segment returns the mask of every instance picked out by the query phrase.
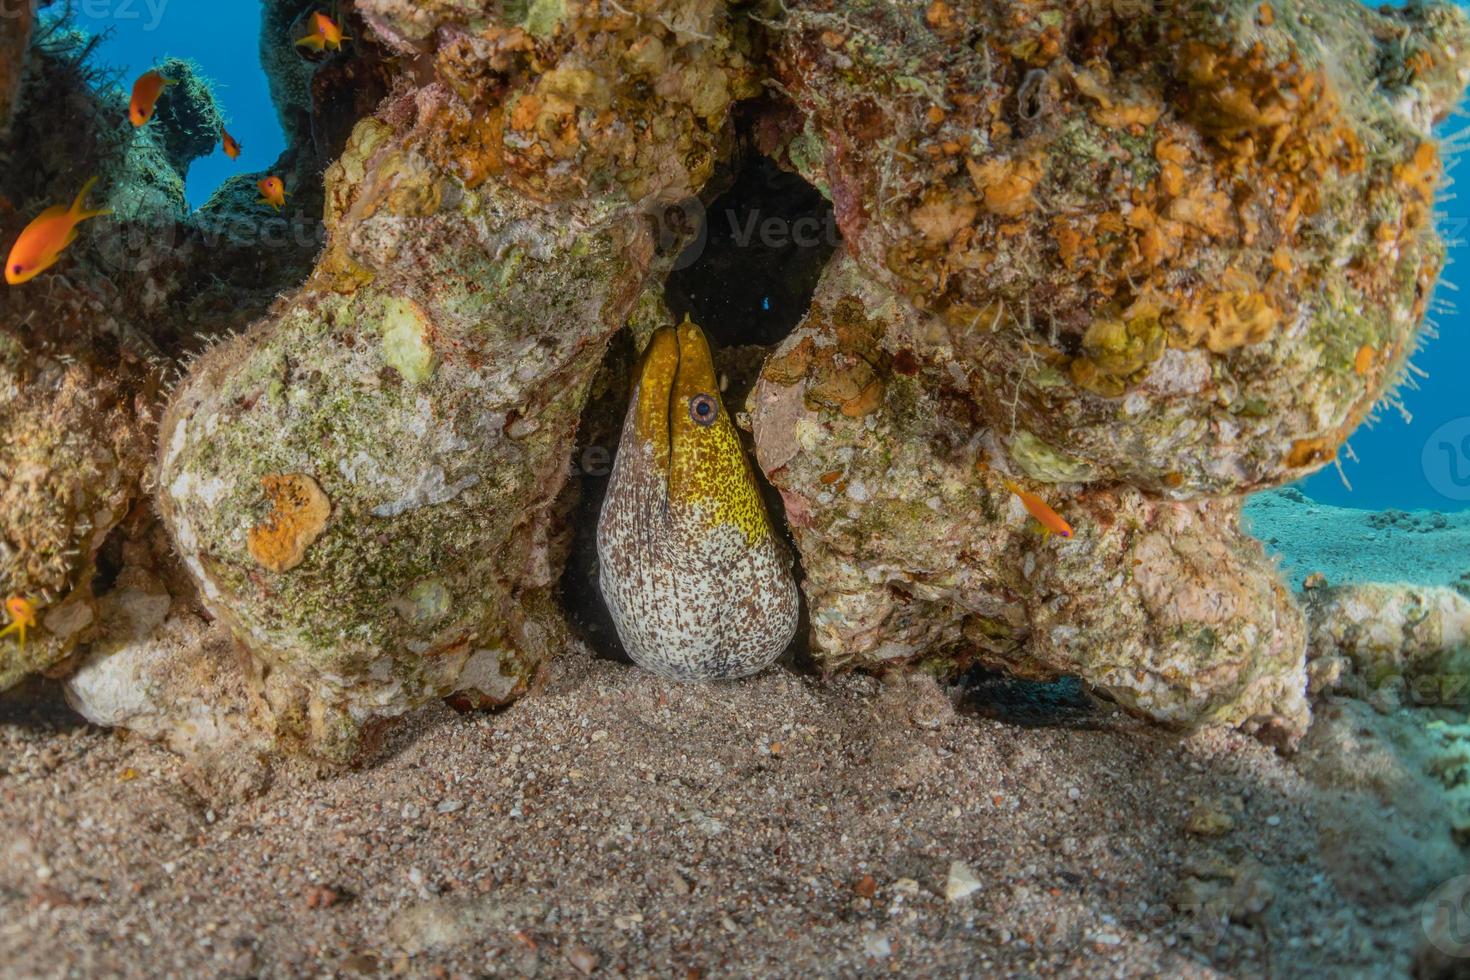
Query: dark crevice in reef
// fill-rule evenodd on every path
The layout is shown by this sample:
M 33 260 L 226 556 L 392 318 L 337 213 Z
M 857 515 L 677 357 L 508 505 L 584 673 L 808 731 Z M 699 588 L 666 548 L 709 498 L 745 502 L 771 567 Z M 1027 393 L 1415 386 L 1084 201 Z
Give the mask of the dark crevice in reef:
M 704 222 L 695 240 L 684 249 L 666 283 L 666 302 L 677 320 L 687 314 L 700 325 L 716 349 L 742 345 L 775 346 L 793 329 L 807 311 L 820 274 L 840 240 L 830 203 L 800 177 L 781 170 L 766 157 L 752 155 L 736 176 L 732 185 L 704 209 Z
M 0 725 L 33 732 L 60 733 L 82 730 L 89 727 L 89 723 L 66 702 L 61 681 L 32 675 L 0 693 Z M 0 777 L 19 768 L 20 760 L 0 758 Z
M 964 695 L 962 706 L 984 717 L 1021 727 L 1085 727 L 1095 720 L 1097 704 L 1078 678 L 1066 676 L 1047 681 L 1028 680 L 1012 677 L 999 671 L 976 667 L 965 676 L 963 682 Z
M 796 327 L 808 310 L 820 274 L 840 242 L 830 203 L 801 178 L 782 170 L 765 157 L 749 153 L 725 189 L 705 205 L 693 201 L 667 212 L 662 219 L 672 234 L 693 233 L 674 264 L 665 286 L 665 301 L 676 322 L 687 315 L 702 327 L 711 343 L 727 409 L 739 416 L 766 356 Z M 628 661 L 601 595 L 597 576 L 596 527 L 631 390 L 639 353 L 627 331 L 615 337 L 582 416 L 569 493 L 576 495 L 572 552 L 561 582 L 565 605 L 573 625 L 597 655 Z M 780 496 L 753 467 L 772 520 L 782 532 L 801 576 L 797 552 L 786 528 Z M 805 596 L 796 638 L 783 660 L 805 666 L 808 626 Z M 741 431 L 747 453 L 753 453 L 749 433 Z
M 616 333 L 581 414 L 577 447 L 570 463 L 571 476 L 566 493 L 573 498 L 571 551 L 561 578 L 561 590 L 570 624 L 594 652 L 609 659 L 630 663 L 599 589 L 596 544 L 596 526 L 607 487 L 638 358 L 629 330 Z

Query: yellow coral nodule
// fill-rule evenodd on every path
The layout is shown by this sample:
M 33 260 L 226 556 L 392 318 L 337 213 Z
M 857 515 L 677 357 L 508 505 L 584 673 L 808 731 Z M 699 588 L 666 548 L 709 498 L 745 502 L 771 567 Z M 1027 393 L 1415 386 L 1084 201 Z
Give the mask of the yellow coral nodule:
M 285 572 L 302 564 L 307 550 L 320 536 L 330 516 L 332 503 L 314 479 L 305 473 L 265 475 L 261 481 L 272 510 L 247 533 L 247 549 L 256 562 L 274 572 Z

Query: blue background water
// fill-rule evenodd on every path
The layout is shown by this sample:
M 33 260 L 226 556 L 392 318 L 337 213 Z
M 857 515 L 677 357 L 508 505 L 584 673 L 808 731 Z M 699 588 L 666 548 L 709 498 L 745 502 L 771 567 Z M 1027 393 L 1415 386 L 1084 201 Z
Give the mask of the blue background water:
M 122 88 L 130 91 L 133 80 L 168 55 L 194 60 L 211 81 L 229 133 L 242 145 L 241 157 L 233 161 L 220 150 L 191 164 L 186 187 L 189 202 L 196 207 L 205 202 L 222 181 L 230 175 L 269 169 L 284 148 L 284 140 L 260 64 L 258 47 L 261 13 L 259 0 L 74 0 L 77 25 L 96 34 L 108 34 L 99 52 L 99 62 L 118 70 Z
M 1360 429 L 1349 442 L 1358 461 L 1343 460 L 1343 470 L 1353 486 L 1350 491 L 1332 466 L 1303 483 L 1303 490 L 1321 502 L 1375 509 L 1470 509 L 1470 482 L 1463 489 L 1452 479 L 1460 474 L 1470 481 L 1470 440 L 1470 407 L 1470 256 L 1464 246 L 1454 246 L 1438 298 L 1462 304 L 1463 309 L 1435 313 L 1441 336 L 1428 342 L 1413 362 L 1430 376 L 1419 380 L 1420 390 L 1401 393 L 1413 419 L 1407 423 L 1397 411 L 1384 407 L 1376 424 Z M 77 16 L 82 27 L 112 33 L 102 50 L 103 59 L 121 70 L 124 85 L 165 55 L 193 58 L 217 84 L 216 90 L 231 132 L 243 145 L 242 158 L 232 162 L 220 151 L 193 164 L 187 186 L 190 202 L 198 206 L 229 174 L 267 169 L 283 148 L 283 140 L 259 63 L 257 47 L 260 7 L 255 0 L 76 0 Z M 1470 237 L 1470 194 L 1462 201 L 1448 201 L 1440 207 L 1446 239 Z M 1468 171 L 1462 159 L 1452 159 L 1448 172 L 1453 182 Z

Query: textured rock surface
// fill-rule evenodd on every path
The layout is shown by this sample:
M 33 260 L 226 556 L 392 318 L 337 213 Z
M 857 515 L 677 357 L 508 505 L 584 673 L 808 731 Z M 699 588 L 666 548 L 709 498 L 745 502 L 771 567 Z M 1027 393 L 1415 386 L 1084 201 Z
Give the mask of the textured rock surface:
M 1044 539 L 1004 481 L 1011 466 L 996 430 L 983 421 L 957 381 L 950 328 L 865 277 L 854 261 L 840 257 L 828 268 L 805 322 L 768 361 L 750 403 L 759 464 L 780 492 L 802 559 L 812 624 L 813 653 L 824 667 L 886 668 L 919 663 L 948 674 L 974 660 L 1025 675 L 1075 674 L 1130 708 L 1172 723 L 1268 724 L 1294 736 L 1307 722 L 1301 616 L 1256 543 L 1238 529 L 1239 503 L 1229 500 L 1182 503 L 1154 499 L 1127 487 L 1050 488 L 1048 501 L 1077 529 L 1072 539 Z M 1072 477 L 1058 461 L 1052 479 Z
M 745 57 L 722 5 L 648 5 L 634 13 L 594 5 L 531 7 L 523 20 L 492 9 L 472 16 L 460 5 L 367 3 L 359 9 L 375 33 L 399 50 L 401 74 L 415 81 L 359 128 L 329 175 L 325 207 L 329 241 L 310 283 L 264 323 L 205 354 L 176 393 L 161 431 L 160 507 L 209 607 L 226 621 L 253 655 L 270 725 L 279 741 L 340 762 L 357 758 L 379 723 L 435 697 L 456 693 L 468 704 L 502 704 L 519 694 L 565 637 L 553 593 L 565 553 L 567 461 L 586 394 L 612 333 L 624 325 L 655 262 L 655 240 L 639 208 L 690 195 L 709 177 L 726 134 L 729 104 L 751 88 Z M 282 7 L 267 12 L 267 29 L 279 27 Z
M 124 144 L 109 134 L 110 97 L 95 97 L 77 130 L 59 132 L 23 103 L 14 128 L 46 158 L 107 160 L 101 191 L 121 212 L 41 300 L 8 301 L 16 377 L 48 357 L 23 325 L 65 307 L 79 327 L 60 347 L 84 372 L 109 355 L 119 419 L 86 438 L 102 478 L 42 474 L 80 487 L 56 537 L 55 584 L 0 580 L 0 586 L 42 590 L 51 616 L 74 594 L 75 640 L 57 626 L 10 676 L 59 663 L 105 618 L 89 590 L 96 550 L 139 491 L 125 439 L 147 438 L 157 368 L 252 320 L 322 252 L 305 287 L 197 362 L 171 402 L 158 445 L 159 509 L 207 607 L 249 651 L 243 674 L 211 673 L 213 637 L 181 598 L 150 633 L 96 632 L 78 704 L 187 744 L 150 706 L 179 699 L 166 684 L 192 661 L 227 704 L 200 728 L 219 734 L 248 718 L 281 744 L 341 762 L 361 758 L 381 723 L 442 694 L 498 706 L 526 689 L 565 634 L 555 592 L 572 509 L 565 463 L 609 338 L 634 316 L 636 337 L 659 323 L 658 281 L 674 265 L 678 234 L 661 241 L 647 216 L 700 193 L 737 141 L 730 107 L 774 82 L 751 116 L 754 141 L 828 194 L 850 253 L 831 264 L 809 316 L 765 367 L 750 405 L 761 466 L 782 495 L 804 566 L 815 657 L 824 668 L 959 670 L 975 662 L 1033 678 L 1072 674 L 1132 710 L 1175 725 L 1230 724 L 1296 738 L 1307 724 L 1304 617 L 1239 523 L 1239 495 L 1319 467 L 1403 374 L 1443 253 L 1429 220 L 1441 166 L 1430 128 L 1461 95 L 1470 59 L 1466 16 L 1445 3 L 1379 12 L 1320 1 L 1164 5 L 809 0 L 755 10 L 708 0 L 362 1 L 340 15 L 353 43 L 315 56 L 294 49 L 310 4 L 276 0 L 262 6 L 261 52 L 291 147 L 277 165 L 294 197 L 282 218 L 252 214 L 252 175 L 238 175 L 196 216 L 182 207 L 182 173 L 219 117 L 202 85 L 181 86 L 182 105 Z M 1071 539 L 1043 538 L 1005 480 L 1017 480 L 1072 522 Z M 62 196 L 33 170 L 0 176 L 0 191 L 29 204 Z M 52 57 L 26 84 L 81 90 L 77 64 Z M 26 426 L 64 418 L 37 390 Z M 126 676 L 147 693 L 129 715 Z M 30 545 L 0 555 L 35 563 Z
M 8 127 L 20 90 L 33 25 L 34 15 L 29 3 L 22 3 L 6 9 L 0 20 L 0 136 L 4 135 Z
M 1075 476 L 1124 481 L 1158 494 L 1236 493 L 1290 480 L 1322 465 L 1404 371 L 1443 255 L 1430 216 L 1441 165 L 1429 127 L 1459 99 L 1470 64 L 1470 28 L 1462 11 L 1445 2 L 1376 11 L 1331 0 L 1146 5 L 910 0 L 902 2 L 792 2 L 775 32 L 777 75 L 804 114 L 777 149 L 831 197 L 847 246 L 869 272 L 955 329 L 955 385 L 983 409 L 1022 471 L 1052 481 L 1051 463 L 1063 460 Z
M 719 0 L 636 0 L 627 4 L 561 0 L 508 4 L 479 0 L 362 0 L 356 9 L 381 39 L 406 55 L 417 54 L 459 99 L 438 106 L 439 140 L 431 152 L 472 185 L 491 173 L 502 174 L 517 190 L 538 199 L 583 195 L 604 195 L 638 201 L 658 196 L 675 202 L 698 192 L 709 178 L 728 138 L 728 110 L 735 100 L 758 92 L 750 25 Z
M 125 515 L 138 493 L 151 442 L 151 430 L 129 386 L 142 384 L 147 372 L 139 358 L 100 341 L 78 358 L 56 348 L 29 326 L 0 329 L 0 425 L 10 436 L 0 440 L 0 594 L 28 596 L 40 608 L 39 629 L 32 631 L 24 651 L 10 636 L 0 641 L 0 690 L 8 687 L 27 674 L 57 667 L 96 624 L 92 585 L 98 551 L 111 528 Z
M 1450 587 L 1363 583 L 1341 586 L 1308 588 L 1302 593 L 1310 624 L 1309 637 L 1313 689 L 1328 693 L 1346 693 L 1369 700 L 1380 707 L 1413 706 L 1461 706 L 1470 704 L 1470 600 Z
M 161 509 L 206 601 L 270 669 L 263 678 L 279 736 L 304 740 L 320 754 L 345 759 L 357 754 L 361 723 L 458 690 L 498 704 L 521 692 L 560 639 L 549 593 L 560 567 L 555 501 L 567 476 L 564 461 L 586 389 L 605 342 L 637 295 L 649 249 L 640 224 L 531 206 L 493 182 L 469 192 L 417 152 L 428 115 L 400 134 L 379 122 L 364 123 L 330 181 L 334 236 L 315 282 L 272 319 L 207 353 L 176 392 L 161 432 Z
M 165 744 L 185 760 L 192 785 L 207 797 L 223 801 L 254 794 L 269 779 L 265 759 L 272 747 L 254 718 L 258 704 L 251 696 L 246 667 L 225 625 L 206 621 L 191 606 L 192 594 L 172 595 L 168 584 L 143 567 L 130 567 L 122 572 L 113 590 L 98 601 L 99 634 L 87 647 L 76 670 L 65 681 L 65 695 L 72 708 L 95 725 L 122 728 Z
M 282 285 L 305 276 L 299 250 L 267 248 L 260 210 L 236 213 L 226 235 L 188 211 L 182 174 L 192 159 L 213 149 L 218 112 L 209 89 L 187 63 L 170 59 L 163 67 L 176 80 L 147 128 L 126 126 L 126 98 L 115 89 L 98 90 L 99 76 L 91 61 L 95 41 L 60 21 L 37 30 L 13 122 L 0 150 L 32 162 L 0 171 L 0 240 L 9 243 L 42 208 L 74 196 L 90 172 L 100 179 L 88 202 L 114 208 L 114 215 L 87 223 L 54 269 L 28 284 L 0 291 L 0 488 L 0 596 L 23 595 L 40 605 L 39 625 L 23 654 L 12 637 L 0 641 L 0 689 L 30 672 L 65 670 L 70 656 L 96 633 L 100 620 L 94 587 L 98 553 L 112 529 L 141 497 L 166 373 L 189 349 L 259 313 Z M 56 107 L 66 106 L 68 125 L 56 125 Z

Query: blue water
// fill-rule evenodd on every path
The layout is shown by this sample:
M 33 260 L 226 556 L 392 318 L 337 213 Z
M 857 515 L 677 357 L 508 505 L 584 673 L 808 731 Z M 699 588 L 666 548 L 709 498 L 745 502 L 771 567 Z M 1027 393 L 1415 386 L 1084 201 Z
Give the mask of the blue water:
M 1402 391 L 1402 399 L 1413 418 L 1406 422 L 1397 411 L 1383 406 L 1376 424 L 1360 429 L 1349 442 L 1357 461 L 1342 459 L 1343 472 L 1353 489 L 1348 488 L 1334 466 L 1303 482 L 1302 489 L 1318 501 L 1370 509 L 1382 508 L 1455 510 L 1470 508 L 1470 312 L 1470 256 L 1464 246 L 1455 245 L 1437 298 L 1461 305 L 1462 309 L 1433 312 L 1441 336 L 1427 342 L 1413 363 L 1430 375 L 1417 381 L 1421 389 Z M 197 207 L 228 174 L 268 169 L 282 149 L 284 142 L 259 63 L 257 47 L 260 7 L 256 0 L 78 0 L 76 8 L 81 27 L 111 33 L 102 50 L 102 60 L 120 69 L 126 84 L 165 55 L 193 58 L 213 81 L 231 133 L 243 144 L 242 157 L 234 162 L 218 151 L 192 165 L 187 182 L 188 200 Z M 1470 238 L 1470 190 L 1464 200 L 1443 203 L 1441 223 L 1446 239 Z M 1452 160 L 1448 173 L 1453 183 L 1470 174 L 1463 160 Z
M 1356 461 L 1343 454 L 1341 476 L 1333 466 L 1302 482 L 1301 490 L 1320 502 L 1371 509 L 1431 509 L 1444 511 L 1470 509 L 1470 373 L 1470 249 L 1456 240 L 1470 239 L 1470 168 L 1461 156 L 1450 160 L 1443 198 L 1461 194 L 1461 200 L 1449 200 L 1439 205 L 1441 234 L 1450 244 L 1447 265 L 1431 306 L 1430 318 L 1437 324 L 1438 338 L 1427 339 L 1411 363 L 1429 376 L 1414 379 L 1419 389 L 1405 388 L 1398 393 L 1412 420 L 1407 422 L 1395 408 L 1380 405 L 1378 422 L 1360 427 L 1348 441 Z M 1467 127 L 1457 118 L 1446 130 L 1457 132 Z M 1353 489 L 1343 484 L 1344 475 Z
M 284 149 L 284 140 L 257 53 L 262 5 L 255 0 L 75 0 L 75 18 L 79 27 L 108 37 L 99 51 L 99 63 L 119 70 L 123 89 L 130 90 L 133 80 L 168 55 L 194 60 L 210 80 L 229 131 L 242 146 L 239 160 L 232 160 L 220 150 L 191 164 L 185 190 L 190 204 L 196 207 L 204 203 L 224 179 L 234 174 L 267 170 Z

